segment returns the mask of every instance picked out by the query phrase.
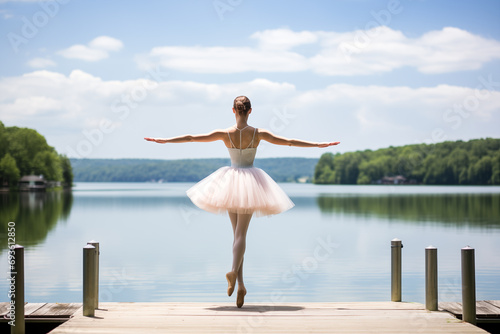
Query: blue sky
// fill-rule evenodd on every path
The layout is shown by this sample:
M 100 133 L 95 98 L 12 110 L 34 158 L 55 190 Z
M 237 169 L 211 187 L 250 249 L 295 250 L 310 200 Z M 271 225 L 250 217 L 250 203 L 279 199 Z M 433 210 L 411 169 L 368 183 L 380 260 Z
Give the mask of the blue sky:
M 249 121 L 254 126 L 269 129 L 283 136 L 319 141 L 340 140 L 342 145 L 327 150 L 266 146 L 259 148 L 259 157 L 290 156 L 318 157 L 326 151 L 342 152 L 418 143 L 500 136 L 500 1 L 442 1 L 410 0 L 372 1 L 360 0 L 314 1 L 205 0 L 193 1 L 98 1 L 88 0 L 12 1 L 0 0 L 0 115 L 5 125 L 36 128 L 60 152 L 73 157 L 104 158 L 168 158 L 225 157 L 227 153 L 222 143 L 159 145 L 142 141 L 143 136 L 167 137 L 188 133 L 202 133 L 235 124 L 231 109 L 233 97 L 246 94 L 252 101 L 254 110 Z

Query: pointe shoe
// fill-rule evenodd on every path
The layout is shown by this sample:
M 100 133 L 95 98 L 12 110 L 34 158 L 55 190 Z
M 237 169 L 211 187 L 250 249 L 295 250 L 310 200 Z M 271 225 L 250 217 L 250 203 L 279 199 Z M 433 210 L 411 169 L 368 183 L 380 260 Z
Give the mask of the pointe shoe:
M 244 298 L 247 292 L 245 288 L 241 288 L 243 289 L 238 289 L 237 294 L 237 303 L 236 303 L 238 308 L 241 308 L 243 306 L 244 302 Z
M 227 290 L 228 296 L 231 296 L 234 290 L 236 285 L 237 273 L 235 272 L 229 272 L 226 274 L 226 278 L 228 283 L 228 288 Z

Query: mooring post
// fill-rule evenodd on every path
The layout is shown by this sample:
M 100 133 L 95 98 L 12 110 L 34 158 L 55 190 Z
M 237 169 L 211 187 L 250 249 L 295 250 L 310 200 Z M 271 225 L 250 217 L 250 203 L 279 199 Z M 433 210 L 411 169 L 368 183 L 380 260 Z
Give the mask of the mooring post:
M 94 316 L 95 314 L 96 297 L 95 272 L 96 250 L 94 246 L 90 245 L 86 245 L 83 249 L 83 316 Z
M 396 302 L 401 302 L 402 298 L 402 261 L 401 250 L 403 246 L 400 239 L 395 238 L 391 242 L 391 301 Z
M 91 240 L 86 244 L 94 246 L 96 249 L 95 271 L 95 305 L 95 309 L 98 309 L 99 299 L 99 259 L 100 253 L 99 242 L 95 241 L 96 240 Z
M 475 268 L 474 249 L 468 246 L 461 249 L 461 259 L 462 281 L 462 305 L 463 321 L 476 325 L 476 302 L 475 279 Z
M 437 254 L 437 247 L 430 246 L 425 249 L 425 278 L 426 300 L 426 309 L 430 311 L 438 311 L 438 277 Z
M 13 315 L 11 310 L 10 314 L 14 321 L 11 325 L 11 334 L 25 334 L 25 308 L 24 269 L 24 247 L 16 244 L 13 248 L 14 254 L 14 258 L 11 258 L 10 263 L 10 276 L 11 308 L 13 301 L 15 303 L 13 309 L 15 313 Z

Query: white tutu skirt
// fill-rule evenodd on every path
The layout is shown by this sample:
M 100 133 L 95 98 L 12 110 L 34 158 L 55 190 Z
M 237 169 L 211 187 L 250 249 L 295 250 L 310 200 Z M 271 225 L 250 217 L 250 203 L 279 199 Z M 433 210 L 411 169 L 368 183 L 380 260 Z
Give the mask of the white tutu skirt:
M 265 216 L 277 214 L 292 208 L 295 205 L 277 183 L 266 173 L 262 169 L 254 167 L 244 168 L 239 168 L 226 166 L 219 169 L 193 186 L 187 191 L 187 195 L 196 206 L 206 211 L 219 214 L 227 212 L 242 213 L 248 214 L 253 213 L 257 216 Z

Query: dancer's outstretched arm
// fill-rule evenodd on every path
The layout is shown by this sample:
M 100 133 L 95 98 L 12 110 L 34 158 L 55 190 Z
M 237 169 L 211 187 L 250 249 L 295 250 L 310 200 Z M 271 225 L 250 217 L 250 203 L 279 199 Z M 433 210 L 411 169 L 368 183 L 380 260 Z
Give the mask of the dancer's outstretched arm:
M 264 129 L 259 129 L 259 137 L 261 140 L 265 140 L 273 144 L 280 145 L 294 146 L 301 147 L 318 147 L 323 148 L 331 146 L 340 144 L 340 142 L 314 142 L 295 139 L 290 139 L 280 136 L 276 135 L 269 131 Z
M 190 135 L 185 135 L 169 138 L 160 138 L 144 137 L 145 140 L 163 144 L 168 143 L 173 143 L 196 142 L 210 142 L 218 140 L 223 140 L 227 133 L 223 130 L 215 130 L 211 132 L 206 134 Z

